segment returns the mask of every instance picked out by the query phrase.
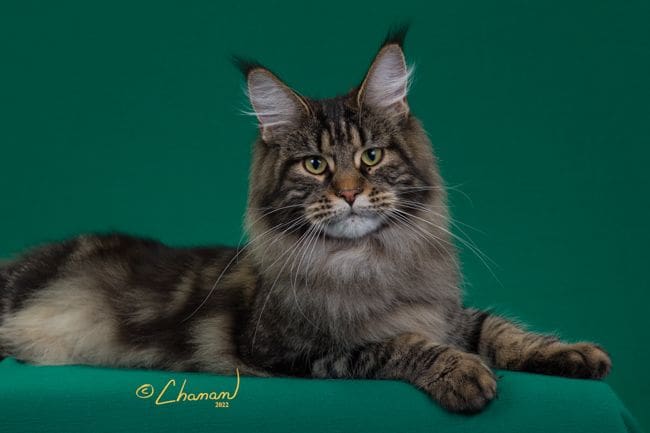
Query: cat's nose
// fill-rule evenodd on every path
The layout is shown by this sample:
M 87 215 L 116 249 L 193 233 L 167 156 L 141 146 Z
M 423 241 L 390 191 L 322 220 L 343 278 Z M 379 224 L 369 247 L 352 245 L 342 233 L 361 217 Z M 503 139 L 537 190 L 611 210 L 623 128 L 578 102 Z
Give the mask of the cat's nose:
M 347 203 L 348 203 L 351 207 L 354 202 L 357 196 L 361 193 L 361 189 L 359 188 L 354 188 L 356 189 L 351 189 L 339 190 L 337 193 L 338 196 L 344 198 Z

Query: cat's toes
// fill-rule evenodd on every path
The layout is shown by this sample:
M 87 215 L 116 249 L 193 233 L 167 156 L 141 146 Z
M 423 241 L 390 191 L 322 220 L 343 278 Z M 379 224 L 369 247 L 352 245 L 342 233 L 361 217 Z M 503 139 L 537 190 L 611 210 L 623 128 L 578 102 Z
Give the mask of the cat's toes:
M 586 372 L 585 377 L 596 379 L 601 379 L 608 375 L 611 369 L 612 364 L 609 355 L 600 346 L 590 343 L 578 343 L 569 346 L 574 350 L 581 354 L 584 358 L 586 366 Z
M 552 346 L 544 351 L 534 355 L 524 363 L 524 370 L 533 372 L 577 378 L 596 379 L 600 379 L 606 376 L 611 371 L 611 361 L 607 353 L 600 346 L 590 343 L 565 344 L 561 343 Z
M 446 363 L 439 371 L 435 372 L 426 385 L 426 391 L 430 394 L 446 409 L 450 411 L 464 413 L 474 413 L 483 409 L 496 395 L 496 379 L 493 373 L 478 356 L 461 352 L 456 351 L 447 355 L 445 359 L 439 361 Z

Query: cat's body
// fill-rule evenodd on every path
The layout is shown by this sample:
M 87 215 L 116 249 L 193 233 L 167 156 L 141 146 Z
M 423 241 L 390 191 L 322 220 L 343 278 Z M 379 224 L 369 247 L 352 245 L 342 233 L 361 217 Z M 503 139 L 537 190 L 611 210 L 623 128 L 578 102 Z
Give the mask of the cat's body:
M 90 364 L 182 370 L 196 370 L 230 374 L 237 368 L 245 372 L 261 367 L 268 373 L 309 375 L 297 361 L 313 359 L 336 350 L 351 349 L 367 343 L 383 341 L 396 334 L 420 331 L 433 341 L 463 345 L 465 341 L 459 333 L 466 323 L 458 292 L 452 285 L 438 291 L 421 279 L 425 275 L 402 274 L 403 281 L 378 282 L 373 278 L 363 284 L 354 284 L 343 276 L 335 283 L 348 285 L 349 290 L 331 289 L 328 280 L 307 287 L 299 280 L 309 276 L 286 272 L 279 278 L 270 297 L 275 275 L 268 282 L 257 276 L 252 258 L 242 252 L 239 261 L 233 248 L 171 248 L 154 241 L 118 234 L 83 236 L 33 251 L 2 269 L 3 292 L 0 337 L 5 352 L 20 359 L 42 364 Z M 403 284 L 407 281 L 420 283 L 410 296 Z M 372 260 L 361 253 L 356 259 L 365 266 Z M 282 371 L 286 363 L 294 364 L 292 368 Z M 319 297 L 312 294 L 323 285 Z M 377 266 L 387 266 L 379 260 Z M 359 301 L 370 297 L 371 302 Z
M 395 34 L 385 42 L 361 86 L 341 98 L 315 101 L 300 97 L 260 65 L 244 64 L 251 103 L 260 122 L 260 139 L 256 144 L 251 173 L 247 223 L 251 241 L 242 251 L 229 248 L 170 248 L 159 243 L 116 234 L 83 236 L 31 252 L 0 269 L 0 354 L 40 364 L 82 364 L 206 371 L 231 375 L 238 368 L 243 374 L 324 377 L 390 378 L 406 380 L 425 390 L 449 410 L 478 411 L 496 395 L 496 380 L 488 366 L 588 378 L 602 378 L 610 369 L 609 357 L 598 347 L 589 343 L 565 344 L 550 336 L 534 335 L 499 317 L 462 307 L 457 259 L 447 221 L 444 187 L 426 134 L 405 103 L 408 75 L 401 48 L 401 34 Z

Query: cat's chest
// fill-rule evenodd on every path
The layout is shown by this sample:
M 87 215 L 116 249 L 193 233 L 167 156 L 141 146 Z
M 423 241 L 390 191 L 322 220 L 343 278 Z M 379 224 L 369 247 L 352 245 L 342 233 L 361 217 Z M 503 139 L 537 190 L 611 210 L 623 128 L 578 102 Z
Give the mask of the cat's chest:
M 446 340 L 450 327 L 446 317 L 458 307 L 460 298 L 453 268 L 424 254 L 415 254 L 410 251 L 399 251 L 381 250 L 364 245 L 354 248 L 317 252 L 303 257 L 293 266 L 288 266 L 268 281 L 272 288 L 261 293 L 266 303 L 266 296 L 274 306 L 270 308 L 278 313 L 265 315 L 275 321 L 272 325 L 283 328 L 278 335 L 295 335 L 298 341 L 326 341 L 331 346 L 346 347 L 386 340 L 403 333 L 419 333 L 438 343 Z
M 284 331 L 277 335 L 291 334 L 298 336 L 299 341 L 309 341 L 333 347 L 349 349 L 370 343 L 386 341 L 405 333 L 417 333 L 436 343 L 443 343 L 449 340 L 452 324 L 449 318 L 457 311 L 458 303 L 453 299 L 435 303 L 407 304 L 385 295 L 372 296 L 362 299 L 339 293 L 326 296 L 321 294 L 313 295 L 309 298 L 295 298 L 285 300 L 284 313 L 279 316 L 284 323 Z
M 322 281 L 318 284 L 292 288 L 282 300 L 282 318 L 286 318 L 292 329 L 288 332 L 299 332 L 304 339 L 316 339 L 328 341 L 333 345 L 340 347 L 353 347 L 367 343 L 385 341 L 404 333 L 415 333 L 425 336 L 433 342 L 441 343 L 446 341 L 451 328 L 448 318 L 457 310 L 460 301 L 452 291 L 445 296 L 435 295 L 435 288 L 425 285 L 412 275 L 409 280 L 404 279 L 389 282 L 385 280 L 365 281 L 354 280 L 346 282 L 341 279 L 332 282 Z M 335 288 L 329 284 L 336 284 Z

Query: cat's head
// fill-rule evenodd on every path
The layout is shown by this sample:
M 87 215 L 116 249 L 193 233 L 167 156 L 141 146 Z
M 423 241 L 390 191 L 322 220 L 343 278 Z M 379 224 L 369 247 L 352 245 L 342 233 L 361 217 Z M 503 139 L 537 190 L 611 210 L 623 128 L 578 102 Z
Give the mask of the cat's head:
M 304 236 L 307 230 L 329 238 L 354 240 L 372 236 L 390 226 L 403 224 L 425 211 L 425 207 L 442 193 L 438 173 L 430 144 L 420 124 L 411 114 L 407 100 L 411 71 L 406 62 L 403 49 L 405 29 L 389 33 L 371 64 L 365 77 L 357 87 L 345 95 L 330 99 L 314 100 L 298 94 L 267 69 L 254 62 L 238 62 L 246 77 L 248 94 L 253 111 L 258 120 L 260 136 L 255 148 L 250 181 L 248 224 L 259 235 L 262 228 Z

